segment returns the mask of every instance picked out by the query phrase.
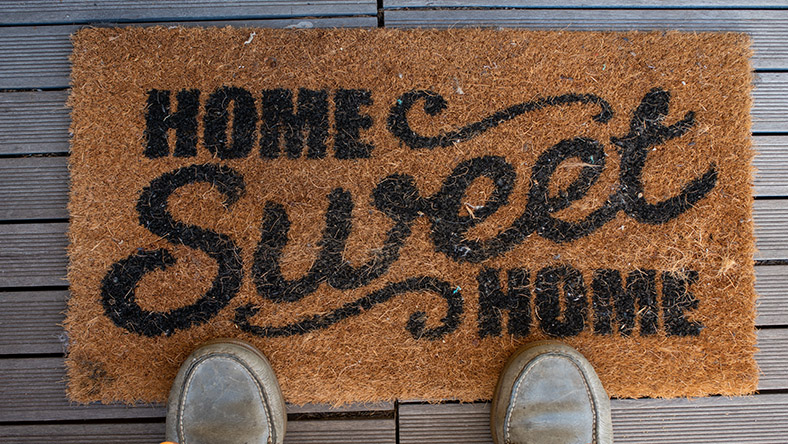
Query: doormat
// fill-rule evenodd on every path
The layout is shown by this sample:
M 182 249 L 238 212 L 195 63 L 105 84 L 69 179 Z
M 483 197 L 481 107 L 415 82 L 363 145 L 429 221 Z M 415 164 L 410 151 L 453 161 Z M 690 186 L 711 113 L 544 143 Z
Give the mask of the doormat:
M 217 337 L 241 338 L 260 348 L 273 364 L 288 403 L 341 403 L 403 399 L 471 401 L 490 398 L 503 363 L 523 343 L 556 337 L 587 355 L 612 397 L 740 395 L 756 390 L 750 105 L 749 38 L 739 34 L 529 32 L 520 30 L 334 30 L 194 29 L 160 28 L 84 29 L 73 37 L 70 229 L 68 394 L 75 401 L 164 401 L 181 362 L 199 344 Z

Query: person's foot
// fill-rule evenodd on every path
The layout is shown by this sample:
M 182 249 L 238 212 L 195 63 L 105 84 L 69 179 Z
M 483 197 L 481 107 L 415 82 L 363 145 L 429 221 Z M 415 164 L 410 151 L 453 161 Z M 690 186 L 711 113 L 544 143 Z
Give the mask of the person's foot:
M 613 442 L 609 398 L 591 365 L 581 354 L 574 349 L 557 341 L 542 341 L 527 345 L 514 354 L 506 364 L 498 382 L 492 405 L 491 424 L 493 439 L 496 444 L 609 444 Z
M 170 392 L 166 425 L 166 439 L 181 444 L 236 444 L 240 443 L 281 444 L 285 435 L 286 417 L 285 406 L 276 377 L 267 359 L 254 347 L 244 342 L 230 339 L 209 343 L 199 348 L 188 357 L 181 367 Z

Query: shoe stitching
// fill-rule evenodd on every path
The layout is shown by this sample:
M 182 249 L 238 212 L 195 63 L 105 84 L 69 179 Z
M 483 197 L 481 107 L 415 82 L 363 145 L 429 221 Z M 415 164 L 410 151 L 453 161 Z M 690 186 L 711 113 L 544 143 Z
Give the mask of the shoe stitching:
M 179 432 L 184 444 L 187 444 L 183 427 L 182 416 L 186 398 L 185 394 L 188 390 L 195 373 L 192 371 L 197 365 L 217 356 L 228 357 L 240 364 L 246 370 L 251 374 L 254 375 L 250 368 L 243 361 L 236 357 L 227 353 L 210 353 L 203 356 L 189 367 L 189 375 L 183 386 L 181 399 L 179 403 L 178 420 L 178 424 Z M 274 431 L 272 423 L 271 416 L 267 403 L 267 398 L 263 392 L 259 382 L 256 377 L 253 377 L 260 398 L 263 402 L 263 406 L 266 413 L 266 420 L 269 433 L 269 443 L 274 436 Z
M 595 444 L 598 442 L 597 437 L 597 426 L 596 409 L 597 405 L 593 398 L 590 388 L 586 380 L 586 375 L 582 368 L 575 362 L 574 356 L 568 354 L 564 351 L 559 349 L 545 349 L 541 354 L 534 357 L 529 363 L 533 362 L 538 357 L 550 354 L 554 354 L 559 356 L 568 358 L 573 365 L 580 371 L 584 387 L 590 403 L 592 406 L 592 439 L 591 444 Z M 520 388 L 522 382 L 531 371 L 533 367 L 531 366 L 519 377 L 513 391 L 515 399 L 519 396 Z M 511 411 L 507 409 L 504 440 L 507 444 L 511 443 L 509 436 L 511 428 Z
M 594 399 L 587 381 L 585 372 L 583 370 L 573 359 L 569 359 L 572 363 L 580 372 L 582 376 L 582 380 L 590 403 L 592 407 L 592 444 L 597 444 L 597 404 Z
M 179 441 L 183 441 L 183 444 L 187 444 L 186 442 L 186 438 L 183 427 L 183 412 L 185 404 L 186 394 L 188 390 L 195 373 L 193 370 L 197 365 L 201 363 L 205 359 L 201 359 L 191 364 L 188 371 L 188 376 L 185 382 L 184 382 L 181 394 L 181 398 L 179 401 L 178 413 L 177 414 L 178 423 Z

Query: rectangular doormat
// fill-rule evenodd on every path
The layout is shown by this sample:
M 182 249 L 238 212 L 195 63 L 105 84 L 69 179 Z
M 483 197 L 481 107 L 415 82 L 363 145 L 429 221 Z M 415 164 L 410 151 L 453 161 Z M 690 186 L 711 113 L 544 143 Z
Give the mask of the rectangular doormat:
M 551 337 L 564 341 L 588 356 L 610 394 L 624 398 L 746 394 L 756 389 L 753 249 L 749 38 L 739 34 L 529 32 L 518 30 L 315 30 L 128 28 L 81 30 L 73 39 L 70 262 L 68 392 L 73 401 L 164 401 L 181 361 L 200 343 L 218 337 L 239 337 L 259 347 L 270 359 L 289 403 L 337 403 L 400 399 L 489 399 L 505 359 L 522 344 Z

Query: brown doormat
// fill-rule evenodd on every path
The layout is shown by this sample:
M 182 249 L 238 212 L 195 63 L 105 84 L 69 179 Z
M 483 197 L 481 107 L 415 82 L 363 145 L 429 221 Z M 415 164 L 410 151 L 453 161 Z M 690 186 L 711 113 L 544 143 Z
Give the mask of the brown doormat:
M 548 337 L 559 338 L 587 355 L 613 397 L 739 395 L 756 389 L 753 249 L 749 39 L 740 34 L 530 32 L 515 30 L 316 30 L 129 28 L 81 30 L 74 38 L 72 108 L 70 279 L 72 292 L 66 324 L 71 343 L 68 359 L 69 395 L 76 401 L 163 401 L 180 363 L 198 344 L 216 337 L 239 337 L 254 343 L 271 359 L 288 402 L 340 403 L 396 399 L 490 399 L 502 363 L 521 344 Z

